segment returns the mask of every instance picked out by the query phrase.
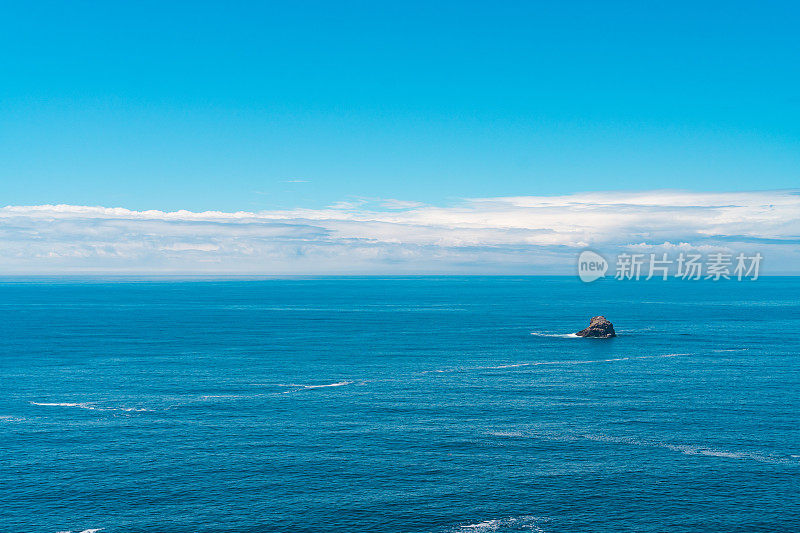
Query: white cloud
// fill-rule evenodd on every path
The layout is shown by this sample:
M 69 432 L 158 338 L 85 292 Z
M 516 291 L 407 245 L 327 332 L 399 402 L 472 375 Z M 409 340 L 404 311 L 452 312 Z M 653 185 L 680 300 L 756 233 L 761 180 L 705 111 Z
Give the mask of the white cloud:
M 535 196 L 470 199 L 446 208 L 390 199 L 368 204 L 362 201 L 337 203 L 326 209 L 249 212 L 136 211 L 120 208 L 64 205 L 8 206 L 0 209 L 0 273 L 67 273 L 71 272 L 327 274 L 358 273 L 572 273 L 577 250 L 589 246 L 609 254 L 624 250 L 665 251 L 678 249 L 760 251 L 765 255 L 764 272 L 800 274 L 800 190 L 751 192 L 703 193 L 678 191 L 598 192 L 553 197 Z
M 410 201 L 395 199 L 385 199 L 381 201 L 380 206 L 386 209 L 393 209 L 400 210 L 416 208 L 424 206 L 424 204 L 420 202 Z

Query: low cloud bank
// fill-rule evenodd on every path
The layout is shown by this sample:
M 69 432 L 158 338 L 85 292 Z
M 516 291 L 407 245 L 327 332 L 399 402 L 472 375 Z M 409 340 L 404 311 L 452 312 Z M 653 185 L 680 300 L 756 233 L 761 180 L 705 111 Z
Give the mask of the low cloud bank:
M 446 207 L 389 199 L 372 202 L 342 202 L 329 208 L 250 212 L 135 211 L 122 208 L 64 205 L 10 206 L 0 208 L 0 274 L 124 273 L 129 274 L 399 274 L 459 273 L 484 274 L 573 274 L 578 250 L 589 247 L 611 255 L 624 251 L 643 253 L 695 249 L 699 251 L 761 252 L 764 257 L 763 273 L 800 274 L 800 190 L 750 192 L 708 193 L 676 191 L 600 192 L 558 196 L 527 196 L 471 199 Z

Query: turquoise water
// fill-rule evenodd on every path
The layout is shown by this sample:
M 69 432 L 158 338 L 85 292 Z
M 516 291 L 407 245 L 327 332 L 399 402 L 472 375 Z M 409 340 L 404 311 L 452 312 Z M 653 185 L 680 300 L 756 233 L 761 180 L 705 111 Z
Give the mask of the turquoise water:
M 444 278 L 211 280 L 0 279 L 0 532 L 50 532 L 101 529 L 105 533 L 164 532 L 394 532 L 798 531 L 800 521 L 800 278 L 763 278 L 753 282 L 601 282 L 585 285 L 573 278 L 449 277 Z M 599 313 L 613 321 L 620 337 L 608 341 L 568 337 Z

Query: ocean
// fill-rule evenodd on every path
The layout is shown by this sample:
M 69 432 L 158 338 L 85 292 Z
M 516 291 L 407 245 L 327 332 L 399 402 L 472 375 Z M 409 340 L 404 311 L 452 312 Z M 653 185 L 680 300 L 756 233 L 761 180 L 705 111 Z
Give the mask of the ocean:
M 372 532 L 390 533 L 800 531 L 800 278 L 762 278 L 755 281 L 598 281 L 587 285 L 572 277 L 368 277 L 360 278 L 213 279 L 129 278 L 1 278 L 0 296 L 0 531 L 10 533 Z M 571 337 L 601 313 L 613 322 L 619 337 L 606 340 Z

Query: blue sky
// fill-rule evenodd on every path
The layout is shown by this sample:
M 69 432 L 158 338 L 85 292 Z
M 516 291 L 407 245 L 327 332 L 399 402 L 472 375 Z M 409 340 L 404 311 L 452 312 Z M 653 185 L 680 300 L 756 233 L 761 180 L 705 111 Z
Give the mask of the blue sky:
M 800 166 L 800 13 L 796 3 L 562 2 L 288 2 L 284 3 L 38 2 L 3 4 L 0 25 L 0 203 L 4 205 L 68 204 L 167 210 L 244 210 L 321 208 L 335 202 L 387 198 L 451 206 L 461 198 L 567 194 L 595 190 L 679 188 L 706 191 L 796 188 Z
M 789 2 L 486 2 L 77 2 L 4 3 L 0 18 L 0 273 L 211 273 L 256 274 L 573 273 L 578 252 L 587 246 L 605 253 L 764 253 L 764 272 L 800 275 L 800 8 Z

